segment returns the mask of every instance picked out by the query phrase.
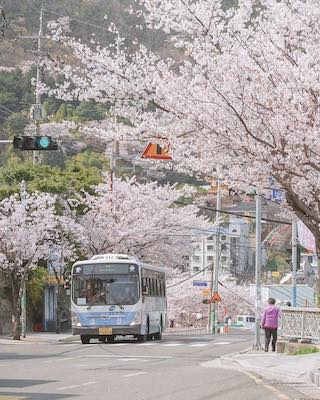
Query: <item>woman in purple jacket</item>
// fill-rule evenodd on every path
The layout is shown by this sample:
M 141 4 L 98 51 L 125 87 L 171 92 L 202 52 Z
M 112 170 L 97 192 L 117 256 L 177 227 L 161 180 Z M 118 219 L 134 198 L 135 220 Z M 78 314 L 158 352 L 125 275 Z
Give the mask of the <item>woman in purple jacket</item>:
M 267 353 L 269 346 L 272 335 L 272 351 L 275 351 L 276 347 L 277 335 L 278 322 L 280 315 L 280 309 L 275 306 L 275 298 L 268 298 L 269 307 L 268 305 L 263 312 L 261 324 L 262 327 L 265 331 L 265 350 Z

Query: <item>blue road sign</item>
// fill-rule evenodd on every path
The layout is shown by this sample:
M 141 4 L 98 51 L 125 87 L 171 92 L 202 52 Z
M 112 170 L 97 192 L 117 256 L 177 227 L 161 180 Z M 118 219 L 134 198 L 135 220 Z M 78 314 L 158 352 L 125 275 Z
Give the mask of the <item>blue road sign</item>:
M 207 287 L 208 286 L 208 282 L 204 281 L 193 281 L 193 286 Z

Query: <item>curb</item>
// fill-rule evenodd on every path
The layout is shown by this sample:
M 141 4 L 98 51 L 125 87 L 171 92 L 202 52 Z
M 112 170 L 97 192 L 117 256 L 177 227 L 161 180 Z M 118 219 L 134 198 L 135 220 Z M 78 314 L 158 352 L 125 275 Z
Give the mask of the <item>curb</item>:
M 226 366 L 233 367 L 237 367 L 244 370 L 248 370 L 257 372 L 262 375 L 279 376 L 286 379 L 292 379 L 296 380 L 305 381 L 309 379 L 316 387 L 320 387 L 320 368 L 312 371 L 303 373 L 299 376 L 294 375 L 285 373 L 285 371 L 281 370 L 277 370 L 272 371 L 267 369 L 263 367 L 254 366 L 250 366 L 246 364 L 243 364 L 242 360 L 235 359 L 233 356 L 243 354 L 251 350 L 253 348 L 249 348 L 239 352 L 233 353 L 226 355 L 220 357 L 221 364 Z
M 309 376 L 311 381 L 315 386 L 320 388 L 320 368 L 312 371 L 311 371 Z

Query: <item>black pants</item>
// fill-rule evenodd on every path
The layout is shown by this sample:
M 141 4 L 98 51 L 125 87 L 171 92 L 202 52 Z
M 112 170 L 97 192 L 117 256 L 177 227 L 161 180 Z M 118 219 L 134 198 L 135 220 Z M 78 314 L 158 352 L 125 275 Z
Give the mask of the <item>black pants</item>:
M 265 351 L 268 351 L 269 346 L 271 338 L 272 335 L 272 351 L 275 351 L 277 338 L 277 328 L 264 328 L 265 330 Z

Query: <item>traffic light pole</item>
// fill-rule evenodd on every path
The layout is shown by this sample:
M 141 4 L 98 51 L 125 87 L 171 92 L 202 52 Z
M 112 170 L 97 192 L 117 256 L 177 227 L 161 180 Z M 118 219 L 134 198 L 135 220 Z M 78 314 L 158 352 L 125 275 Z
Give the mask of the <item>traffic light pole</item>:
M 297 289 L 296 282 L 298 262 L 297 252 L 298 248 L 297 231 L 297 221 L 295 220 L 296 221 L 292 221 L 292 306 L 295 307 L 297 306 Z
M 220 251 L 220 222 L 219 220 L 221 215 L 220 210 L 221 212 L 221 192 L 220 181 L 218 178 L 217 183 L 217 192 L 216 211 L 216 215 L 215 219 L 217 232 L 216 233 L 215 259 L 214 268 L 212 269 L 211 290 L 211 300 L 214 293 L 218 293 L 219 286 L 218 288 L 219 283 L 218 279 L 219 277 Z M 211 328 L 212 334 L 218 333 L 216 331 L 218 304 L 216 301 L 209 305 L 212 311 L 211 314 Z
M 26 338 L 26 328 L 27 324 L 26 317 L 27 319 L 26 304 L 26 273 L 24 273 L 23 288 L 21 300 L 21 333 L 23 338 Z M 26 197 L 26 183 L 23 179 L 20 184 L 20 198 L 22 203 L 25 203 Z

